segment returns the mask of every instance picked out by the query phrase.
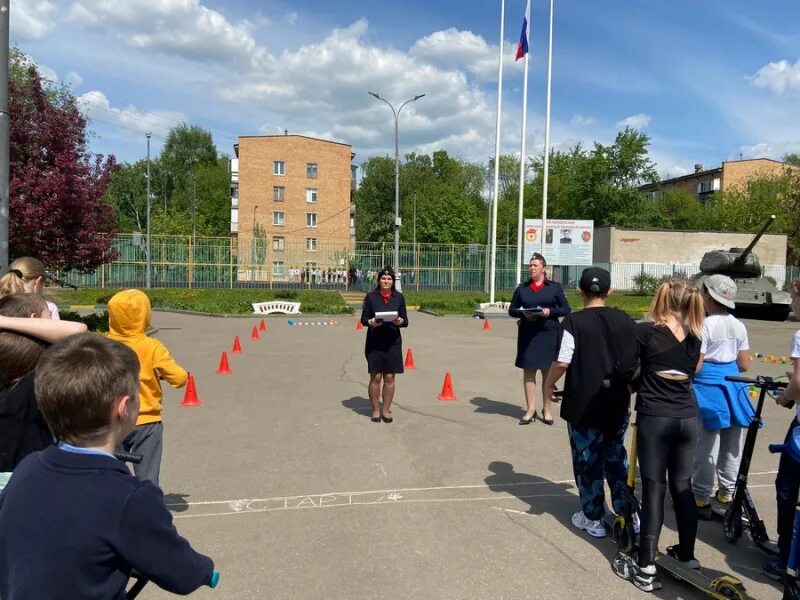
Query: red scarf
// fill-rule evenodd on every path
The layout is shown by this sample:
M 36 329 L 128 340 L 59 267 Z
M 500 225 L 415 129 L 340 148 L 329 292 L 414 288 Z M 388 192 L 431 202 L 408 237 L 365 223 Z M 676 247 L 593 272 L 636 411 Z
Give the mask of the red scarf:
M 389 301 L 392 295 L 392 294 L 391 290 L 388 290 L 385 294 L 383 289 L 379 290 L 380 295 L 383 300 L 384 304 L 388 304 Z
M 544 287 L 546 279 L 542 279 L 542 281 L 538 284 L 532 280 L 531 281 L 529 285 L 530 289 L 535 292 L 538 292 Z

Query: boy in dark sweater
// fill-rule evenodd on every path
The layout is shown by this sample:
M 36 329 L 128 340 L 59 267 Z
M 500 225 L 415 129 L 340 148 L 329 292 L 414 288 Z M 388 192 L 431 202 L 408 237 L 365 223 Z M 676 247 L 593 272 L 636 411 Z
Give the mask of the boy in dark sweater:
M 177 532 L 160 490 L 150 482 L 137 480 L 113 454 L 120 441 L 133 430 L 138 413 L 139 365 L 135 353 L 122 344 L 97 335 L 85 333 L 70 337 L 50 347 L 38 365 L 34 382 L 38 405 L 58 444 L 26 457 L 18 466 L 0 498 L 0 596 L 5 600 L 37 598 L 123 599 L 132 568 L 167 591 L 186 595 L 204 584 L 215 585 L 217 577 L 211 559 L 195 552 Z
M 582 506 L 572 517 L 572 524 L 595 537 L 604 537 L 606 533 L 602 520 L 605 509 L 604 479 L 608 482 L 615 512 L 622 512 L 627 474 L 627 454 L 623 443 L 628 424 L 630 397 L 628 383 L 634 374 L 637 358 L 637 347 L 634 335 L 634 321 L 624 312 L 604 305 L 610 291 L 610 273 L 604 269 L 592 267 L 584 270 L 579 283 L 585 310 L 569 314 L 561 323 L 557 346 L 557 358 L 550 368 L 545 385 L 545 397 L 554 397 L 556 382 L 566 373 L 561 416 L 567 422 L 575 477 Z

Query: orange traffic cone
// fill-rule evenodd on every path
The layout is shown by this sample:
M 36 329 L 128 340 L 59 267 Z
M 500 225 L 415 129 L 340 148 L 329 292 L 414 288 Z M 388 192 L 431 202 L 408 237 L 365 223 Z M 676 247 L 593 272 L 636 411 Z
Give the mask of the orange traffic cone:
M 225 375 L 232 374 L 229 364 L 227 354 L 224 350 L 222 353 L 219 367 L 216 374 Z
M 260 338 L 257 326 L 253 326 L 253 327 L 251 335 L 251 340 L 253 340 L 258 341 Z
M 489 320 L 485 318 L 484 319 L 484 323 L 482 329 L 483 331 L 487 331 L 487 332 L 491 330 Z
M 190 373 L 188 380 L 184 398 L 180 405 L 180 406 L 184 407 L 193 406 L 197 406 L 202 405 L 198 397 L 195 384 L 194 378 Z
M 449 372 L 446 372 L 445 376 L 442 390 L 441 394 L 436 397 L 440 400 L 451 401 L 458 400 L 454 393 L 452 385 L 451 376 Z
M 267 327 L 264 319 L 262 319 L 259 326 L 259 331 L 264 332 L 268 331 L 267 330 Z
M 364 327 L 360 319 L 357 321 L 356 330 L 363 330 Z
M 240 336 L 236 335 L 234 341 L 232 351 L 232 353 L 236 354 L 237 353 L 242 353 L 242 350 L 239 337 Z
M 415 368 L 414 360 L 412 350 L 413 349 L 409 348 L 406 355 L 404 366 L 404 368 L 410 370 Z

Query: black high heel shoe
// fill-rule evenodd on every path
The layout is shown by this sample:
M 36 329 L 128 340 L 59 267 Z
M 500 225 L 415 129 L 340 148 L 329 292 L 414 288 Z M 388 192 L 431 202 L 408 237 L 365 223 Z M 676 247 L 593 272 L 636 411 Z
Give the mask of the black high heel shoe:
M 536 413 L 535 418 L 539 420 L 544 424 L 550 426 L 554 425 L 554 421 L 552 418 L 548 419 L 544 419 L 543 414 L 541 415 L 537 414 Z
M 393 422 L 393 418 L 392 417 L 388 417 L 382 416 L 381 418 L 384 423 L 391 423 Z
M 519 425 L 528 425 L 536 421 L 537 416 L 535 412 L 534 413 L 529 419 L 527 419 L 523 418 L 519 420 Z
M 379 423 L 383 420 L 382 419 L 379 415 L 378 417 L 371 417 L 371 421 L 375 423 Z

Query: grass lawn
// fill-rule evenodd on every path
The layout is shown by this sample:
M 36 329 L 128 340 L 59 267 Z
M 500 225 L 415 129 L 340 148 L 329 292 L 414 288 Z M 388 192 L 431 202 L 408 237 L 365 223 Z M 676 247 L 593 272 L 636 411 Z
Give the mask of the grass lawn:
M 353 312 L 346 306 L 339 292 L 318 290 L 216 289 L 157 288 L 148 292 L 153 308 L 188 310 L 216 314 L 246 315 L 252 313 L 251 303 L 279 299 L 301 302 L 303 314 L 345 314 Z M 488 294 L 474 291 L 410 291 L 405 293 L 407 303 L 439 315 L 471 315 L 478 303 L 488 302 Z M 45 295 L 60 306 L 79 305 L 104 305 L 119 289 L 84 288 L 75 290 L 63 288 L 48 288 Z M 651 297 L 628 295 L 620 293 L 609 296 L 608 305 L 619 308 L 637 319 L 647 311 Z M 572 307 L 577 310 L 581 307 L 580 295 L 574 291 L 566 294 Z M 501 291 L 496 294 L 496 301 L 511 301 L 512 291 Z

